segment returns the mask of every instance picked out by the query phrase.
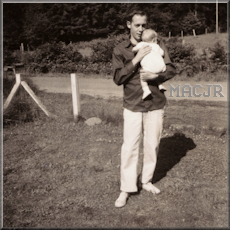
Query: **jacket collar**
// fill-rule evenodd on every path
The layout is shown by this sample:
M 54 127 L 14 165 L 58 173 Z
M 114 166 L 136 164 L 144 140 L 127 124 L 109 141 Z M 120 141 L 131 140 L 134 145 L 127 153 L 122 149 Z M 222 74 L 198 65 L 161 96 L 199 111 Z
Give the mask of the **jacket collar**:
M 129 46 L 133 44 L 131 42 L 130 39 L 127 39 L 124 43 L 125 48 L 131 47 Z
M 136 45 L 132 44 L 131 39 L 130 41 L 131 36 L 129 36 L 129 38 L 125 41 L 124 46 L 125 44 L 125 48 L 130 48 L 128 47 L 133 46 L 133 47 Z

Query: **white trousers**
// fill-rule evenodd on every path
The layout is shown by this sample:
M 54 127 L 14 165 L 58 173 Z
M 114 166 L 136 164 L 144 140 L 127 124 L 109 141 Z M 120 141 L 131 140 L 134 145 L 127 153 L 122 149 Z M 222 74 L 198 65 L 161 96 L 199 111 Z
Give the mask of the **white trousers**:
M 164 109 L 156 110 L 148 112 L 134 112 L 124 109 L 123 115 L 124 117 L 124 125 L 123 142 L 121 150 L 121 166 L 120 170 L 121 176 L 121 185 L 120 190 L 126 192 L 134 192 L 138 191 L 137 184 L 137 170 L 139 154 L 140 136 L 141 138 L 142 129 L 144 130 L 143 149 L 144 154 L 142 172 L 141 183 L 146 183 L 151 181 L 155 170 L 157 159 L 157 155 L 162 131 L 163 123 Z

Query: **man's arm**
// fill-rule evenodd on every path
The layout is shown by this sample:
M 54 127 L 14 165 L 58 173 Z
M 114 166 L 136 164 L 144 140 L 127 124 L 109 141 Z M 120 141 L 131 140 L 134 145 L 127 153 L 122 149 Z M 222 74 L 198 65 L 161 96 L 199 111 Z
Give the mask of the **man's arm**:
M 130 77 L 134 74 L 138 67 L 132 63 L 132 60 L 127 63 L 124 63 L 125 61 L 122 55 L 119 51 L 119 49 L 115 47 L 112 55 L 113 73 L 113 79 L 115 83 L 115 84 L 120 85 L 124 84 Z
M 159 73 L 158 78 L 157 76 L 156 81 L 159 83 L 157 84 L 161 84 L 166 81 L 174 77 L 176 73 L 176 69 L 174 65 L 172 63 L 168 63 L 167 65 L 166 63 L 166 71 L 161 73 Z
M 113 69 L 113 79 L 116 84 L 119 85 L 123 84 L 129 80 L 137 70 L 140 62 L 144 56 L 151 52 L 151 47 L 149 46 L 145 46 L 140 49 L 134 58 L 126 63 L 121 51 L 119 48 L 115 47 L 113 53 L 112 57 Z

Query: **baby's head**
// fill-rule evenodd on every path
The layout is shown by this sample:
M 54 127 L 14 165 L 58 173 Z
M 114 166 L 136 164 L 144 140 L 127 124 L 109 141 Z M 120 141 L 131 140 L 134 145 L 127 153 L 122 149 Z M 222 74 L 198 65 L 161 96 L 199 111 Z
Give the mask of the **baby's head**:
M 157 33 L 152 29 L 147 29 L 143 31 L 142 36 L 142 41 L 152 43 L 157 43 Z

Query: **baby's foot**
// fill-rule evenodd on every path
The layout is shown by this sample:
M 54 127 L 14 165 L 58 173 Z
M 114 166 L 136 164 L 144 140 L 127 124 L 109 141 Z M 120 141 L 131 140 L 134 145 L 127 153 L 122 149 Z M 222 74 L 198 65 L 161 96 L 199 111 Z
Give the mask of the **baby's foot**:
M 166 88 L 161 84 L 158 86 L 159 90 L 167 91 L 166 90 Z

